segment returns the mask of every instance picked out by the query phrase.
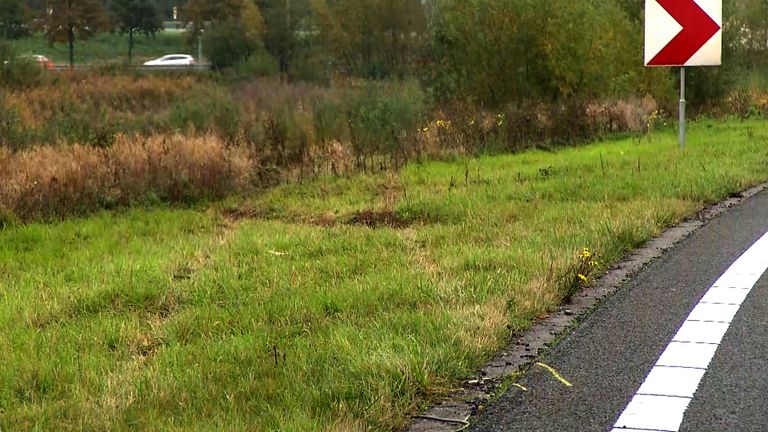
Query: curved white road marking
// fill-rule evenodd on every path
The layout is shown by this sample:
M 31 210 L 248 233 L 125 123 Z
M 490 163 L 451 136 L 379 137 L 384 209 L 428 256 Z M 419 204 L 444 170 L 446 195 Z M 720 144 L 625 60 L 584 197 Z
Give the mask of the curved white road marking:
M 731 266 L 712 286 L 686 319 L 615 424 L 612 432 L 679 432 L 684 415 L 707 369 L 732 321 L 749 294 L 768 268 L 768 232 L 731 265 Z

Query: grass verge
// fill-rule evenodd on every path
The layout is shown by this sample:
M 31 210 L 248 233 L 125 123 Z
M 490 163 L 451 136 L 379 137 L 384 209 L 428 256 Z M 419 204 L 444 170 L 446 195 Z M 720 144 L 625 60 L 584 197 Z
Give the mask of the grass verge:
M 625 139 L 558 151 L 413 164 L 396 174 L 330 178 L 276 188 L 261 196 L 234 200 L 208 211 L 151 210 L 101 214 L 91 218 L 52 224 L 7 225 L 0 234 L 0 430 L 396 430 L 425 402 L 446 393 L 504 344 L 510 332 L 520 331 L 589 282 L 595 273 L 663 229 L 704 206 L 768 178 L 768 127 L 760 121 L 700 122 L 690 125 L 687 154 L 678 153 L 674 131 L 656 133 L 640 141 Z M 598 267 L 584 266 L 584 247 L 589 247 Z

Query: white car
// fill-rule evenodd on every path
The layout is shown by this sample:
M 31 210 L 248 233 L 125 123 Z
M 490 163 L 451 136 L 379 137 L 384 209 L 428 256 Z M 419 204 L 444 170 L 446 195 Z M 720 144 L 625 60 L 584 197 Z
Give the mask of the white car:
M 49 70 L 54 68 L 53 62 L 48 58 L 42 55 L 26 54 L 18 57 L 17 59 L 31 62 L 35 62 L 43 68 Z M 3 65 L 6 65 L 10 62 L 7 60 L 3 61 Z
M 186 66 L 195 64 L 195 60 L 191 55 L 177 54 L 171 54 L 143 63 L 144 66 Z

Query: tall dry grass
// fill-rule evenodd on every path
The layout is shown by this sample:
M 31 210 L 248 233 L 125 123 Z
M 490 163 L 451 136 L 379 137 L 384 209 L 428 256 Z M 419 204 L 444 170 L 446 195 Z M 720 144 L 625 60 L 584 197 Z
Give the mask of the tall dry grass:
M 0 146 L 16 150 L 25 149 L 40 145 L 65 144 L 91 144 L 103 146 L 109 145 L 119 133 L 138 133 L 144 135 L 171 133 L 186 126 L 182 124 L 173 124 L 171 118 L 174 114 L 174 108 L 187 105 L 189 100 L 198 95 L 189 89 L 208 89 L 213 87 L 202 82 L 200 78 L 191 76 L 140 75 L 136 74 L 108 75 L 93 73 L 76 72 L 72 74 L 61 74 L 35 87 L 4 91 L 0 90 L 0 117 L 13 117 L 13 125 L 0 126 Z M 175 115 L 184 121 L 186 117 Z
M 613 133 L 646 133 L 648 126 L 647 116 L 656 109 L 654 100 L 606 101 L 564 101 L 553 103 L 526 101 L 492 111 L 467 103 L 436 107 L 417 81 L 394 82 L 348 81 L 326 87 L 305 83 L 284 83 L 270 78 L 228 84 L 196 76 L 77 73 L 56 78 L 35 88 L 0 92 L 0 213 L 24 219 L 57 217 L 146 201 L 187 202 L 242 191 L 254 185 L 263 186 L 318 176 L 397 169 L 412 159 L 522 151 L 529 148 L 579 144 Z
M 220 139 L 214 136 L 192 138 L 179 135 L 146 137 L 118 136 L 112 146 L 105 148 L 78 145 L 68 146 L 43 146 L 15 153 L 0 148 L 0 210 L 5 216 L 25 220 L 36 218 L 55 218 L 86 213 L 97 208 L 107 208 L 149 201 L 182 202 L 219 198 L 250 187 L 256 159 L 246 147 L 228 146 Z

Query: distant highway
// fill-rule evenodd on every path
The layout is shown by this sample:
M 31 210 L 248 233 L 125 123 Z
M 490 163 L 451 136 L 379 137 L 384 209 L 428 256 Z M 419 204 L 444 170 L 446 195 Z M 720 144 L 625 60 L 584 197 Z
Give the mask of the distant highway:
M 128 69 L 145 71 L 187 71 L 191 70 L 198 71 L 206 71 L 211 69 L 211 64 L 194 64 L 196 65 L 174 66 L 143 66 L 141 65 L 129 66 Z M 85 70 L 113 66 L 109 64 L 76 64 L 72 67 L 76 70 Z M 70 70 L 70 66 L 67 64 L 55 64 L 49 69 L 56 71 L 65 71 Z

